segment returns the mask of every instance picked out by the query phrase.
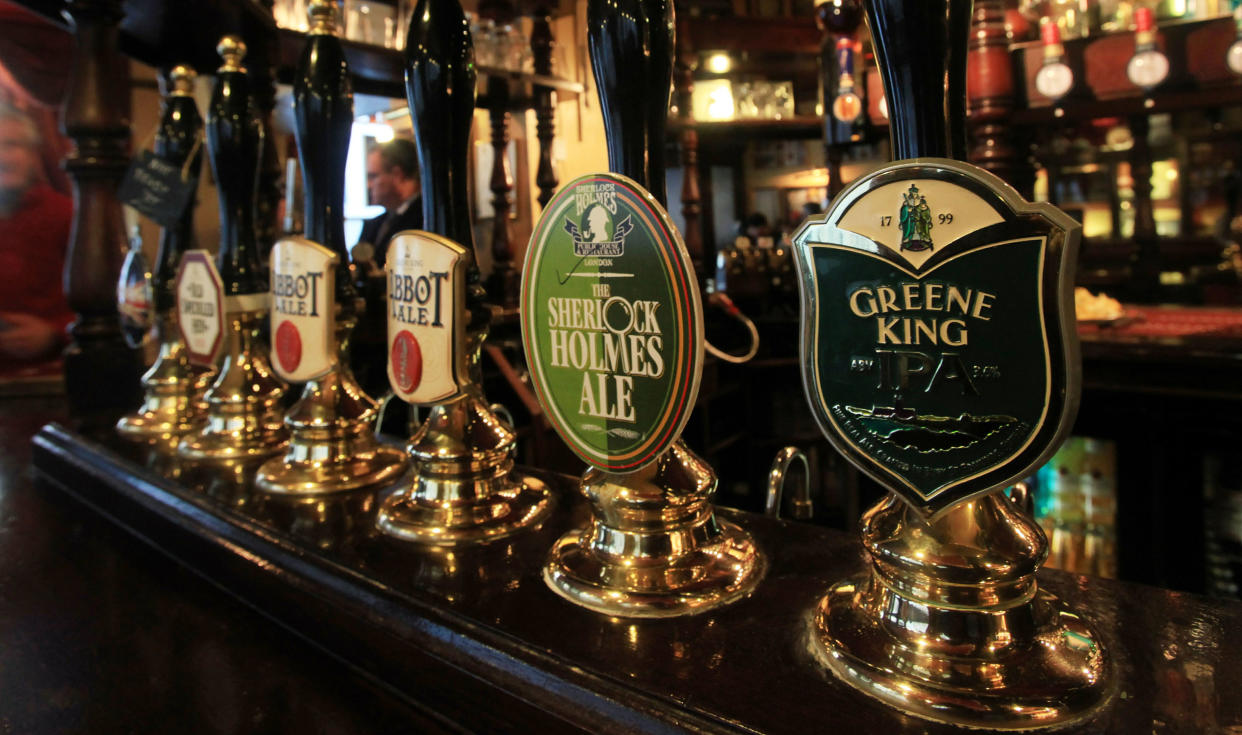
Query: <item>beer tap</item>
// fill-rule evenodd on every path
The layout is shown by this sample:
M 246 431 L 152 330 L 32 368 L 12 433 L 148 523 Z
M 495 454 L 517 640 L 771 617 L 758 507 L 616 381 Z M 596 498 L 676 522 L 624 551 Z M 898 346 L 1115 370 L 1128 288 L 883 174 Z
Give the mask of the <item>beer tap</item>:
M 837 197 L 827 213 L 804 223 L 793 238 L 802 291 L 802 374 L 809 403 L 823 432 L 843 455 L 891 492 L 863 516 L 860 530 L 870 569 L 831 586 L 809 618 L 808 651 L 840 680 L 904 712 L 961 727 L 1011 730 L 1061 726 L 1095 716 L 1113 692 L 1110 660 L 1092 626 L 1045 589 L 1035 575 L 1049 551 L 1042 529 L 1004 493 L 1047 460 L 1072 427 L 1081 382 L 1072 295 L 1081 225 L 1049 204 L 1031 204 L 995 175 L 965 163 L 965 64 L 971 0 L 869 0 L 865 8 L 889 105 L 895 162 L 858 180 Z
M 353 119 L 353 94 L 343 47 L 336 34 L 335 5 L 329 0 L 313 0 L 309 7 L 310 29 L 294 83 L 295 131 L 304 183 L 306 238 L 288 237 L 276 243 L 271 258 L 273 290 L 272 333 L 275 344 L 275 369 L 289 382 L 306 382 L 301 397 L 286 414 L 284 422 L 291 436 L 286 456 L 269 459 L 259 470 L 255 487 L 276 494 L 312 496 L 374 486 L 397 478 L 407 467 L 402 451 L 379 444 L 372 428 L 379 405 L 360 388 L 349 366 L 349 338 L 358 320 L 361 302 L 354 286 L 345 245 L 343 212 L 345 167 Z
M 193 196 L 191 192 L 190 202 L 174 226 L 162 228 L 152 293 L 160 347 L 156 362 L 142 377 L 145 393 L 143 405 L 136 411 L 122 418 L 116 427 L 122 435 L 136 440 L 152 442 L 166 449 L 173 449 L 181 437 L 197 429 L 204 419 L 203 395 L 215 374 L 214 366 L 200 365 L 191 361 L 178 329 L 174 285 L 181 256 L 193 241 Z M 202 163 L 201 141 L 203 122 L 192 95 L 196 74 L 190 67 L 177 65 L 169 73 L 170 90 L 164 101 L 161 118 L 154 142 L 154 155 L 182 171 L 194 191 L 197 187 Z
M 386 266 L 389 283 L 389 378 L 395 394 L 410 403 L 429 407 L 427 418 L 409 440 L 406 450 L 415 468 L 412 479 L 382 500 L 376 521 L 382 532 L 411 541 L 444 546 L 497 539 L 542 522 L 554 502 L 544 483 L 513 471 L 516 434 L 490 410 L 482 391 L 481 350 L 491 319 L 476 263 L 467 184 L 468 150 L 475 103 L 476 74 L 470 29 L 458 0 L 420 0 L 413 12 L 406 45 L 406 85 L 421 170 L 425 232 L 407 231 L 392 238 Z
M 267 346 L 260 335 L 261 324 L 268 311 L 267 278 L 259 263 L 254 218 L 257 177 L 264 132 L 251 96 L 250 83 L 242 64 L 247 48 L 239 38 L 226 35 L 216 47 L 224 63 L 220 66 L 207 116 L 206 137 L 209 157 L 219 189 L 221 231 L 216 267 L 222 290 L 227 348 L 217 378 L 205 396 L 206 424 L 200 431 L 186 436 L 179 445 L 179 454 L 189 460 L 222 463 L 243 463 L 263 458 L 282 450 L 288 438 L 278 405 L 286 386 L 271 370 Z
M 560 538 L 543 569 L 545 582 L 564 598 L 602 614 L 631 617 L 666 617 L 700 612 L 741 599 L 756 586 L 767 565 L 746 531 L 717 517 L 711 501 L 717 482 L 713 469 L 686 446 L 679 436 L 696 398 L 703 347 L 702 306 L 689 255 L 662 207 L 666 189 L 662 149 L 671 80 L 673 19 L 671 3 L 655 0 L 589 0 L 588 11 L 590 50 L 604 117 L 611 174 L 590 174 L 571 182 L 548 204 L 532 238 L 523 273 L 522 325 L 528 360 L 539 396 L 552 423 L 574 452 L 590 464 L 579 485 L 594 511 L 587 525 Z

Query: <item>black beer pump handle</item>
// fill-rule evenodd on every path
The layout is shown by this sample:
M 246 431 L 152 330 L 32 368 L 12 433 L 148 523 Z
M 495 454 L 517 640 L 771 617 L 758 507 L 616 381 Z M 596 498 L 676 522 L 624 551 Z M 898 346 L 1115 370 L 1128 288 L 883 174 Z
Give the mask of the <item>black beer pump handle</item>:
M 867 0 L 866 13 L 888 104 L 894 160 L 921 157 L 944 157 L 964 160 L 966 152 L 965 114 L 965 83 L 967 46 L 972 0 Z
M 342 304 L 354 294 L 344 233 L 345 168 L 353 119 L 353 92 L 343 47 L 336 34 L 335 5 L 331 0 L 312 0 L 309 11 L 310 28 L 294 80 L 293 103 L 298 156 L 303 176 L 305 229 L 307 237 L 339 255 L 336 280 L 336 295 Z
M 196 74 L 191 67 L 178 65 L 169 72 L 168 77 L 170 90 L 164 101 L 161 118 L 154 142 L 154 152 L 156 157 L 181 169 L 191 185 L 190 201 L 174 227 L 163 228 L 156 262 L 154 298 L 157 314 L 174 307 L 175 301 L 175 280 L 181 257 L 192 242 L 193 201 L 201 170 L 203 155 L 199 141 L 203 128 L 203 121 L 193 97 L 193 90 Z
M 648 32 L 647 75 L 649 92 L 646 97 L 648 122 L 647 131 L 648 178 L 646 184 L 649 191 L 662 206 L 668 207 L 666 178 L 665 141 L 674 64 L 675 22 L 673 0 L 643 0 Z
M 245 44 L 236 37 L 226 36 L 216 48 L 225 61 L 219 70 L 207 115 L 206 134 L 209 157 L 219 189 L 221 236 L 217 265 L 227 295 L 257 294 L 267 291 L 267 279 L 259 264 L 254 223 L 254 213 L 258 171 L 263 141 L 263 129 L 251 100 L 250 85 L 241 62 L 245 55 Z
M 476 97 L 476 75 L 473 45 L 467 21 L 458 0 L 419 0 L 412 15 L 406 46 L 406 89 L 414 126 L 414 135 L 420 161 L 424 220 L 423 229 L 444 236 L 474 251 L 467 183 L 467 163 L 469 139 Z
M 654 0 L 588 0 L 588 44 L 604 122 L 610 170 L 633 179 L 645 188 L 650 188 L 647 163 L 649 117 L 647 110 L 651 88 L 645 56 L 650 45 L 646 17 L 646 5 Z

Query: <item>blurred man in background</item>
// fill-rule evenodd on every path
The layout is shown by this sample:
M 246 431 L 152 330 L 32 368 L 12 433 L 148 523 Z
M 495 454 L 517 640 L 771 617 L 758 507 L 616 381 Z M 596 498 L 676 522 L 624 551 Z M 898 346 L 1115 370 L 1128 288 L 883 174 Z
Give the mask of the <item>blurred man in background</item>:
M 40 133 L 31 118 L 11 104 L 0 102 L 0 365 L 9 366 L 54 358 L 65 343 L 65 328 L 73 318 L 63 291 L 63 272 L 73 210 L 72 199 L 55 191 L 45 182 L 39 153 Z
M 385 207 L 386 213 L 364 223 L 359 241 L 369 243 L 374 247 L 374 261 L 381 270 L 385 265 L 388 246 L 392 236 L 404 230 L 422 228 L 423 218 L 417 149 L 411 140 L 397 138 L 370 151 L 366 162 L 367 184 L 371 203 Z
M 412 141 L 399 138 L 370 150 L 366 160 L 367 183 L 371 203 L 386 207 L 385 213 L 364 223 L 358 244 L 351 254 L 361 277 L 359 289 L 368 305 L 367 311 L 355 331 L 352 358 L 353 371 L 365 391 L 374 396 L 380 396 L 388 392 L 387 363 L 387 316 L 385 308 L 386 283 L 382 270 L 385 266 L 389 244 L 393 236 L 405 230 L 423 228 L 423 218 L 417 149 Z M 395 405 L 394 417 L 406 415 L 400 405 Z M 404 419 L 396 418 L 400 425 Z M 397 399 L 394 404 L 403 404 Z

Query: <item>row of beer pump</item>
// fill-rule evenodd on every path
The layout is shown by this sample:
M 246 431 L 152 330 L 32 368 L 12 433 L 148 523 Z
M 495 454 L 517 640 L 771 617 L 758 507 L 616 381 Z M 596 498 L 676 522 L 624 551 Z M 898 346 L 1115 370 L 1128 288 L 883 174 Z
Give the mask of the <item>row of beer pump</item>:
M 1040 588 L 1034 575 L 1047 553 L 1047 540 L 1003 490 L 1046 459 L 1065 435 L 1077 404 L 1078 364 L 1069 302 L 1078 226 L 1049 205 L 1030 205 L 995 177 L 960 162 L 963 157 L 964 64 L 970 0 L 911 3 L 875 0 L 866 7 L 892 113 L 896 163 L 855 183 L 793 237 L 802 300 L 804 388 L 821 427 L 836 449 L 893 492 L 862 519 L 870 570 L 834 586 L 807 616 L 809 652 L 841 680 L 908 713 L 963 725 L 1032 728 L 1069 723 L 1099 712 L 1113 692 L 1109 659 L 1091 627 Z M 469 26 L 457 0 L 419 0 L 406 41 L 406 87 L 421 167 L 425 230 L 399 233 L 388 248 L 386 304 L 364 304 L 353 287 L 342 229 L 345 156 L 353 118 L 350 75 L 330 0 L 313 0 L 306 45 L 294 81 L 295 132 L 305 191 L 305 235 L 275 242 L 268 269 L 261 268 L 253 219 L 262 136 L 238 38 L 226 37 L 205 122 L 194 107 L 192 70 L 175 67 L 155 144 L 155 156 L 189 172 L 201 165 L 200 135 L 220 189 L 221 242 L 216 256 L 191 248 L 189 209 L 162 232 L 152 291 L 160 354 L 144 378 L 146 401 L 117 430 L 191 465 L 228 471 L 274 499 L 378 492 L 377 528 L 416 547 L 483 543 L 538 527 L 564 499 L 514 465 L 515 432 L 487 406 L 479 363 L 491 316 L 475 262 L 466 174 L 476 77 Z M 588 43 L 605 125 L 610 172 L 579 176 L 552 197 L 535 227 L 522 272 L 520 324 L 533 387 L 553 428 L 589 467 L 579 483 L 592 517 L 554 543 L 541 573 L 551 592 L 601 615 L 652 618 L 702 613 L 758 593 L 772 558 L 743 527 L 714 513 L 715 472 L 679 438 L 697 397 L 704 350 L 703 301 L 687 250 L 665 211 L 663 144 L 672 76 L 673 8 L 669 0 L 589 0 Z M 349 367 L 350 335 L 364 309 L 385 309 L 388 326 L 388 377 L 394 395 L 427 411 L 403 449 L 376 439 L 377 402 L 360 388 Z M 282 415 L 282 397 L 290 384 L 302 384 L 300 398 Z

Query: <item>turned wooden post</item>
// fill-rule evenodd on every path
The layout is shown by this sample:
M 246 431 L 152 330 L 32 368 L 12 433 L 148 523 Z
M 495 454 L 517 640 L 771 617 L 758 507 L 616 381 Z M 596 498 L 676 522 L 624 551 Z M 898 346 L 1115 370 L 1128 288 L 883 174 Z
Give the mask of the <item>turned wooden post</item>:
M 559 182 L 552 163 L 552 149 L 555 133 L 555 90 L 541 85 L 534 85 L 534 109 L 536 120 L 536 136 L 539 146 L 539 158 L 535 181 L 538 191 L 538 199 L 541 209 L 545 207 L 554 194 Z M 551 30 L 550 11 L 546 6 L 540 6 L 532 16 L 533 21 L 531 40 L 534 74 L 550 76 L 554 73 L 552 60 L 555 41 Z
M 1128 119 L 1133 142 L 1129 159 L 1134 196 L 1133 201 L 1134 222 L 1133 239 L 1136 247 L 1135 258 L 1136 283 L 1145 296 L 1154 295 L 1159 288 L 1160 256 L 1152 196 L 1152 153 L 1148 138 L 1150 125 L 1147 115 L 1139 114 Z
M 975 0 L 968 48 L 967 79 L 968 118 L 972 139 L 968 160 L 1010 183 L 1026 198 L 1033 198 L 1034 173 L 1020 145 L 1015 144 L 1013 130 L 1006 124 L 1016 105 L 1014 70 L 1004 24 L 1007 0 Z
M 678 23 L 675 55 L 676 63 L 674 75 L 676 105 L 681 126 L 679 141 L 682 167 L 681 210 L 684 220 L 683 238 L 696 270 L 701 276 L 705 271 L 701 220 L 702 204 L 698 163 L 698 137 L 693 114 L 692 97 L 697 59 L 691 43 L 687 25 L 685 20 Z
M 511 306 L 517 303 L 517 278 L 513 262 L 512 231 L 510 222 L 511 198 L 510 193 L 513 188 L 513 180 L 506 151 L 510 140 L 509 126 L 510 116 L 510 95 L 508 78 L 494 75 L 488 78 L 487 89 L 493 151 L 493 163 L 490 181 L 490 189 L 493 195 L 492 254 L 492 273 L 488 290 L 492 301 L 503 306 Z
M 1152 154 L 1148 139 L 1149 131 L 1149 120 L 1145 114 L 1132 116 L 1129 122 L 1133 143 L 1129 158 L 1134 195 L 1134 224 L 1133 235 L 1136 240 L 1147 240 L 1156 238 L 1156 229 L 1152 196 Z
M 69 329 L 71 341 L 64 355 L 65 380 L 71 412 L 87 428 L 114 424 L 118 417 L 142 399 L 140 353 L 126 345 L 120 329 L 116 298 L 116 285 L 127 244 L 123 215 L 116 191 L 130 161 L 130 93 L 128 61 L 117 49 L 118 25 L 122 15 L 120 0 L 72 0 L 66 4 L 74 26 L 76 49 L 64 111 L 64 132 L 75 143 L 64 164 L 73 184 L 74 215 L 63 280 L 69 304 L 78 317 Z

